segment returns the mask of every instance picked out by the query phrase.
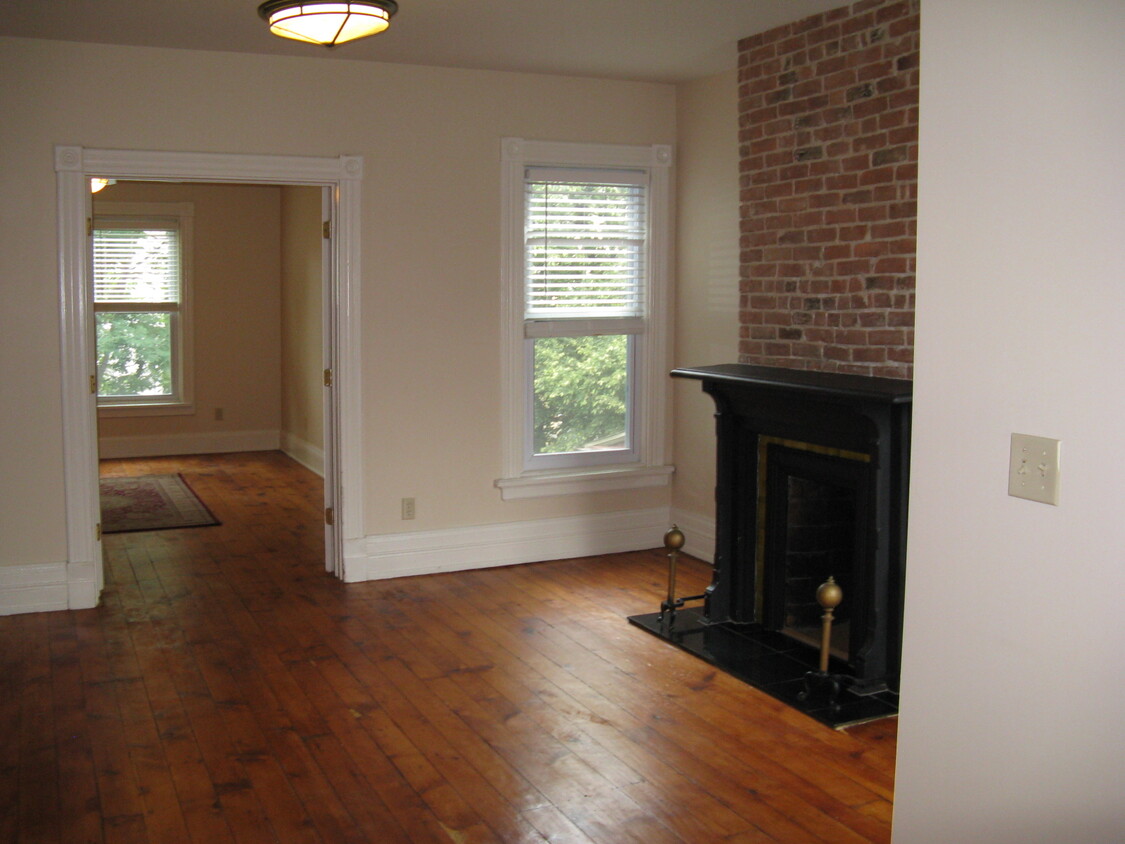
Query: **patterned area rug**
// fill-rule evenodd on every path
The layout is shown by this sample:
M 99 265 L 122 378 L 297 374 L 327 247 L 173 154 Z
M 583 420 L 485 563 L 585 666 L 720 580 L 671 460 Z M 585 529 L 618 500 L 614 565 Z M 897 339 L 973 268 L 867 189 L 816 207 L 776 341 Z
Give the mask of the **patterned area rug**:
M 179 474 L 173 475 L 153 475 L 125 478 L 110 477 L 100 479 L 100 493 L 103 533 L 114 533 L 216 525 L 220 523 L 194 493 Z

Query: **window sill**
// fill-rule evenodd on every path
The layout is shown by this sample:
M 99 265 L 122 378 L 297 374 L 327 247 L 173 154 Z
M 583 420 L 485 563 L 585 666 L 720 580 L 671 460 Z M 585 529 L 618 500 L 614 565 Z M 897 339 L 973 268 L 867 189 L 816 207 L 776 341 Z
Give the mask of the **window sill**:
M 511 500 L 661 486 L 667 485 L 675 468 L 671 466 L 630 466 L 558 471 L 524 475 L 517 478 L 503 478 L 495 481 L 495 486 L 500 489 L 502 500 Z
M 190 403 L 132 403 L 116 405 L 98 405 L 97 414 L 101 418 L 161 416 L 182 415 L 191 415 L 195 413 L 194 405 Z

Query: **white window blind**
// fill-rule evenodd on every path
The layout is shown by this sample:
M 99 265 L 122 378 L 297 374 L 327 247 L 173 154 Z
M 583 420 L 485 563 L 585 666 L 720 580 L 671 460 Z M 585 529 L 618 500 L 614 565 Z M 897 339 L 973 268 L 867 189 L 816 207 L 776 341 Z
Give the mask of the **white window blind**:
M 527 319 L 636 317 L 643 316 L 647 220 L 647 196 L 646 173 L 633 171 L 588 171 L 531 167 L 525 170 L 525 315 Z
M 94 233 L 93 254 L 94 301 L 100 304 L 178 303 L 181 299 L 181 254 L 178 222 L 174 220 L 116 221 L 99 219 Z

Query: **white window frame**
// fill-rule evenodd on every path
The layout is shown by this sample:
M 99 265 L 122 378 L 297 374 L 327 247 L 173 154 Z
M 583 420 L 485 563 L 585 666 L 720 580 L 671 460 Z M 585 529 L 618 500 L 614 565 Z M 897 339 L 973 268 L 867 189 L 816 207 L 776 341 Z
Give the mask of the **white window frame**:
M 503 477 L 495 482 L 504 500 L 666 485 L 674 468 L 665 464 L 669 357 L 670 170 L 673 150 L 667 145 L 635 146 L 539 141 L 505 137 L 501 144 L 502 296 L 502 403 Z M 630 320 L 626 330 L 610 324 L 618 320 L 572 320 L 573 331 L 584 337 L 604 326 L 611 333 L 631 335 L 630 450 L 561 456 L 532 455 L 531 339 L 542 335 L 534 320 L 525 320 L 524 238 L 525 174 L 528 167 L 643 170 L 648 182 L 648 239 L 643 317 Z
M 193 323 L 192 316 L 192 271 L 194 204 L 190 202 L 117 202 L 94 199 L 93 229 L 97 230 L 102 220 L 128 219 L 132 222 L 157 221 L 173 218 L 177 221 L 181 262 L 180 297 L 172 350 L 174 387 L 172 396 L 163 397 L 97 397 L 98 416 L 104 418 L 169 415 L 186 415 L 194 413 Z M 96 317 L 96 311 L 105 310 L 93 302 L 93 290 L 91 281 L 91 313 Z

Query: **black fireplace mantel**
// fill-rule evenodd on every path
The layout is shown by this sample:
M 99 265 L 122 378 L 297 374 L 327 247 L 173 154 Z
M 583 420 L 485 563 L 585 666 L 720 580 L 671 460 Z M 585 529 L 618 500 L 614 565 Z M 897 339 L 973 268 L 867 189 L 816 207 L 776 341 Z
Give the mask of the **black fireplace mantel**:
M 854 375 L 735 364 L 675 369 L 672 376 L 700 380 L 703 388 L 716 402 L 717 457 L 715 581 L 709 589 L 704 612 L 710 621 L 763 622 L 755 607 L 754 561 L 759 527 L 757 506 L 760 437 L 773 437 L 868 455 L 870 479 L 865 486 L 865 543 L 867 560 L 863 561 L 866 638 L 852 659 L 859 686 L 897 685 L 901 629 L 901 598 L 905 559 L 906 515 L 912 387 L 911 381 Z
M 681 624 L 660 617 L 643 625 L 718 664 L 715 647 L 690 642 L 698 629 L 700 641 L 719 642 L 719 627 L 735 631 L 739 637 L 759 635 L 797 661 L 805 658 L 777 642 L 788 641 L 764 591 L 772 589 L 769 532 L 778 533 L 771 495 L 765 492 L 783 474 L 825 471 L 853 489 L 855 504 L 854 552 L 848 554 L 852 616 L 847 661 L 836 660 L 836 668 L 849 676 L 852 694 L 879 695 L 897 690 L 901 637 L 902 593 L 904 574 L 912 383 L 904 380 L 737 364 L 675 369 L 672 376 L 698 380 L 715 402 L 717 443 L 716 538 L 713 581 L 706 591 L 702 611 L 688 611 Z M 775 688 L 764 688 L 782 699 L 790 698 L 794 683 L 778 681 Z M 733 654 L 743 676 L 756 672 L 745 655 Z
M 722 364 L 710 366 L 678 368 L 672 371 L 673 377 L 693 378 L 711 382 L 727 382 L 742 385 L 753 385 L 764 390 L 823 397 L 835 396 L 847 400 L 870 400 L 878 402 L 909 403 L 912 397 L 912 381 L 859 375 L 741 364 Z
M 762 434 L 785 436 L 797 435 L 808 441 L 836 447 L 871 447 L 890 434 L 905 436 L 908 445 L 912 382 L 905 380 L 741 364 L 725 364 L 705 367 L 674 369 L 671 376 L 703 381 L 703 390 L 715 398 L 720 413 L 725 411 L 750 420 Z

